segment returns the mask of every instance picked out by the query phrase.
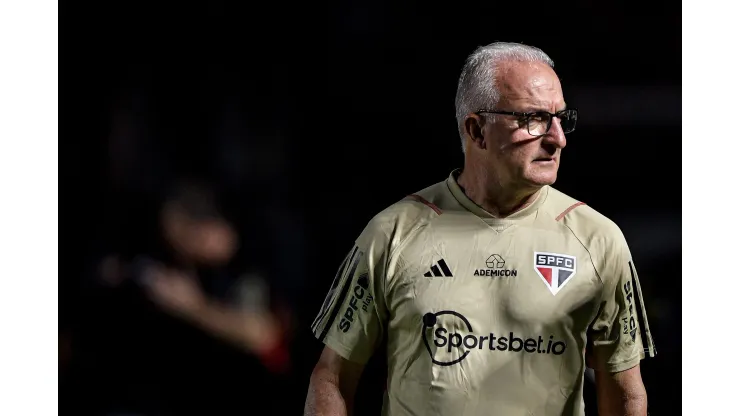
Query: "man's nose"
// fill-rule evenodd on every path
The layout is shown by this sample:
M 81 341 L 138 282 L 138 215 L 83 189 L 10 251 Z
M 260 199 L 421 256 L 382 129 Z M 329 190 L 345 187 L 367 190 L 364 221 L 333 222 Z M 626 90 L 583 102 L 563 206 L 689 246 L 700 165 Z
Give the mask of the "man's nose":
M 564 148 L 566 145 L 566 138 L 560 122 L 560 119 L 556 117 L 553 117 L 551 126 L 547 133 L 544 135 L 543 140 L 548 143 L 552 144 L 558 148 Z

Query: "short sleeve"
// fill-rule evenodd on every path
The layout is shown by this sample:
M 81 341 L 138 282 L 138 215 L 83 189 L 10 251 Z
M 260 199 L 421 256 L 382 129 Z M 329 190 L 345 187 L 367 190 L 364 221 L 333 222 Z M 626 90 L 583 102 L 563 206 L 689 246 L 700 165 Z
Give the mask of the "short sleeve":
M 647 356 L 654 357 L 656 352 L 649 326 L 638 275 L 629 249 L 622 233 L 618 232 L 614 237 L 612 242 L 605 247 L 604 262 L 600 274 L 604 284 L 599 312 L 589 329 L 588 335 L 587 358 L 589 367 L 602 371 L 619 372 L 632 368 Z
M 387 259 L 387 241 L 381 230 L 377 229 L 371 222 L 356 241 L 354 246 L 346 256 L 337 273 L 321 308 L 312 325 L 312 332 L 316 338 L 334 350 L 345 359 L 362 364 L 366 363 L 373 354 L 383 337 L 386 318 L 386 311 L 384 301 L 384 284 Z

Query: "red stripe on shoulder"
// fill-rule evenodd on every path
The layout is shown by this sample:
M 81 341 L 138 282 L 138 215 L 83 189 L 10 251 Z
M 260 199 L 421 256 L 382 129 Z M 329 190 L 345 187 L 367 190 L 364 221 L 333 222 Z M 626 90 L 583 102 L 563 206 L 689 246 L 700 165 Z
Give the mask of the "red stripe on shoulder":
M 409 197 L 415 200 L 424 204 L 429 207 L 433 210 L 439 215 L 443 214 L 442 213 L 442 210 L 435 205 L 418 195 L 414 194 L 410 195 L 409 196 Z
M 586 204 L 583 202 L 577 202 L 569 207 L 556 218 L 556 221 L 560 221 L 563 218 L 571 211 L 577 207 Z

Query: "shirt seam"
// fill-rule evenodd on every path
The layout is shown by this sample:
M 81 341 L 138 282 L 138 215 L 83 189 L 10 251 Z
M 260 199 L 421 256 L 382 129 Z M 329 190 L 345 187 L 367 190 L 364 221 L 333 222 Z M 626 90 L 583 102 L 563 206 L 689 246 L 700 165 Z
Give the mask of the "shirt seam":
M 602 277 L 600 272 L 595 264 L 591 250 L 584 244 L 571 227 L 563 223 L 562 225 L 568 229 L 571 233 L 587 252 L 589 257 L 589 260 L 594 268 L 597 277 L 602 286 L 606 286 L 603 278 Z
M 383 295 L 386 305 L 388 304 L 387 293 L 388 295 L 388 283 L 389 279 L 387 274 L 389 266 L 392 261 L 396 256 L 401 257 L 400 251 L 407 243 L 421 228 L 426 226 L 437 218 L 424 218 L 417 225 L 408 232 L 406 236 L 402 237 L 397 245 L 393 246 L 392 239 L 390 235 L 385 236 L 389 239 L 390 250 L 385 265 L 385 277 L 383 280 Z

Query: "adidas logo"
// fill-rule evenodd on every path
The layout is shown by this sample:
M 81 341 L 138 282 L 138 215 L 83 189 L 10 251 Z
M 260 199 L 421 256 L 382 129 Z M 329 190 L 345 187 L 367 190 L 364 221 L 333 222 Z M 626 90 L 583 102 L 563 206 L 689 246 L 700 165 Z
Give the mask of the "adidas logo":
M 440 277 L 444 276 L 447 277 L 453 277 L 452 273 L 448 267 L 444 259 L 440 259 L 436 265 L 432 266 L 430 271 L 427 272 L 423 275 L 426 277 L 433 277 L 431 276 Z

